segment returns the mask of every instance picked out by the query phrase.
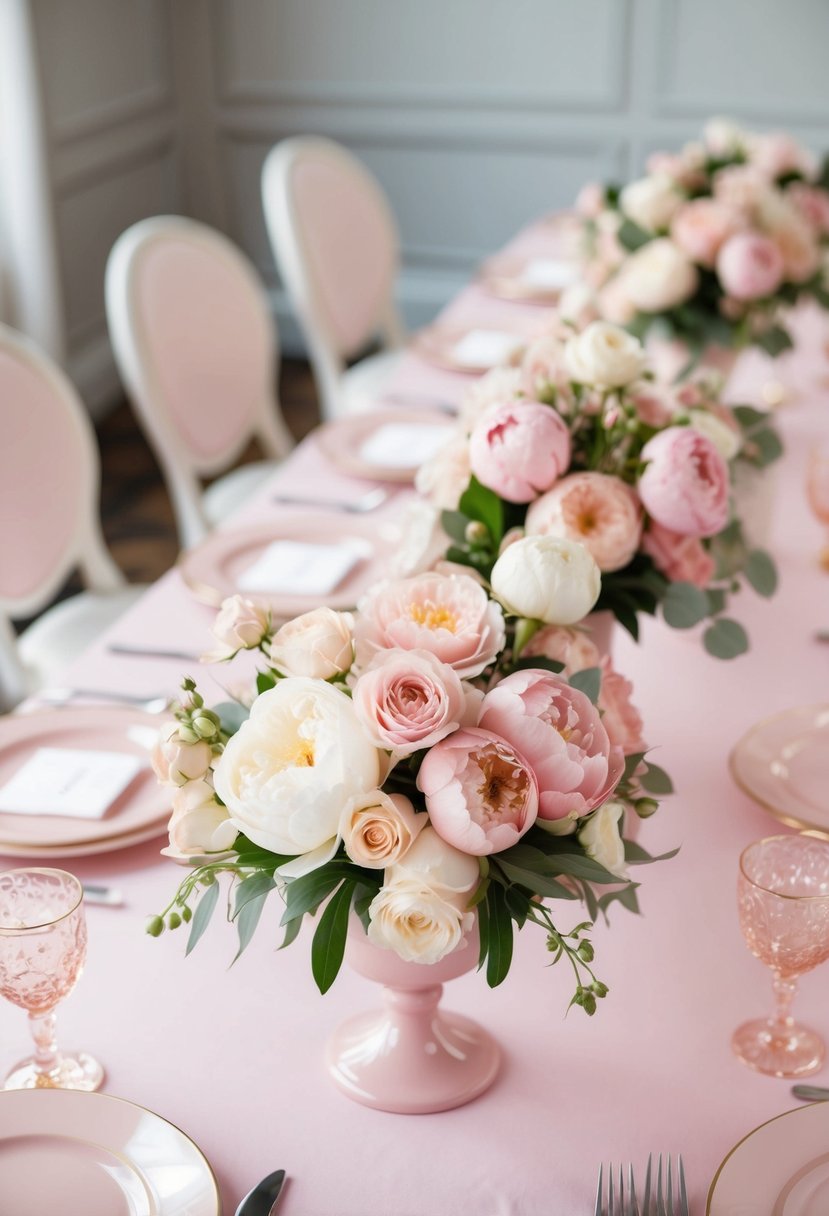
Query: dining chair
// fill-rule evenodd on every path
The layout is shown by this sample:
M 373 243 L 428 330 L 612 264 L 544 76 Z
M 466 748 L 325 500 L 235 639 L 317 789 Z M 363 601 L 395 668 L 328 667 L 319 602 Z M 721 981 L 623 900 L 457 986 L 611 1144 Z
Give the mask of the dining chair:
M 54 680 L 59 668 L 71 660 L 136 600 L 144 588 L 127 585 L 104 545 L 99 518 L 100 470 L 96 443 L 90 419 L 75 389 L 63 372 L 25 336 L 0 324 L 0 412 L 4 434 L 0 449 L 0 705 L 7 710 L 29 693 Z M 47 610 L 17 638 L 11 621 L 38 613 L 52 600 L 74 568 L 78 567 L 87 589 Z
M 263 166 L 262 187 L 265 219 L 276 263 L 305 337 L 325 420 L 372 407 L 393 370 L 404 338 L 404 328 L 392 296 L 399 265 L 399 239 L 394 216 L 380 185 L 362 164 L 344 148 L 327 138 L 302 136 L 283 140 L 270 151 Z M 372 341 L 379 339 L 382 351 L 353 363 Z
M 122 233 L 111 250 L 106 269 L 105 294 L 110 339 L 123 384 L 162 469 L 172 501 L 182 548 L 192 547 L 264 482 L 294 445 L 273 387 L 278 370 L 278 341 L 265 290 L 255 268 L 229 239 L 206 225 L 181 216 L 157 216 L 140 221 Z M 200 481 L 224 472 L 237 461 L 251 439 L 256 437 L 267 459 L 233 469 L 204 490 Z

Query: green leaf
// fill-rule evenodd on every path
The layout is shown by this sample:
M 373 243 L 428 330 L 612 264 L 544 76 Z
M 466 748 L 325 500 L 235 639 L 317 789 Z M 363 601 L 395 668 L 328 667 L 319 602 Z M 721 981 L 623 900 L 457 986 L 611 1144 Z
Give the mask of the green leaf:
M 466 528 L 470 521 L 467 515 L 459 511 L 444 510 L 441 514 L 441 526 L 448 536 L 459 544 L 466 546 Z
M 528 895 L 513 885 L 505 889 L 505 898 L 508 910 L 520 931 L 526 922 L 531 901 Z
M 640 778 L 640 783 L 647 792 L 657 795 L 668 795 L 674 793 L 674 786 L 668 773 L 659 766 L 646 760 L 647 770 Z
M 597 862 L 590 858 L 583 852 L 556 852 L 554 864 L 556 871 L 560 874 L 564 874 L 587 881 L 601 884 L 616 883 L 620 881 L 618 876 L 611 873 Z
M 248 718 L 250 713 L 249 708 L 236 701 L 227 701 L 215 705 L 211 708 L 220 718 L 222 730 L 229 736 L 234 735 Z
M 625 759 L 625 764 L 621 781 L 623 782 L 631 778 L 638 767 L 645 757 L 646 752 L 642 752 L 628 755 Z
M 728 618 L 719 618 L 706 630 L 703 636 L 704 645 L 709 654 L 719 659 L 731 659 L 745 653 L 748 649 L 748 638 L 744 629 L 738 622 Z
M 512 920 L 506 902 L 504 888 L 498 883 L 492 883 L 488 892 L 486 903 L 489 913 L 490 926 L 487 962 L 487 982 L 490 987 L 496 987 L 505 979 L 511 964 L 513 949 L 513 929 Z
M 275 687 L 277 681 L 276 676 L 269 672 L 257 672 L 256 683 L 257 693 L 261 695 L 262 693 Z
M 749 430 L 760 425 L 766 425 L 769 419 L 768 412 L 759 410 L 749 405 L 739 405 L 731 407 L 733 414 L 743 430 Z
M 599 907 L 606 918 L 608 907 L 614 902 L 618 902 L 629 911 L 639 915 L 640 910 L 636 893 L 639 884 L 631 883 L 626 886 L 604 894 L 598 899 Z
M 281 922 L 284 926 L 291 920 L 302 916 L 308 912 L 314 912 L 341 880 L 353 877 L 353 868 L 347 863 L 331 862 L 301 877 L 290 881 L 286 889 L 286 906 Z
M 632 252 L 653 240 L 653 235 L 645 230 L 628 218 L 625 218 L 619 228 L 616 235 L 619 242 L 626 250 Z
M 487 900 L 483 900 L 477 910 L 478 918 L 479 940 L 479 947 L 478 970 L 481 969 L 487 957 L 489 946 L 489 934 L 490 920 Z
M 235 920 L 249 901 L 266 895 L 277 886 L 272 875 L 265 872 L 259 871 L 243 879 L 236 887 L 234 908 L 231 919 Z
M 343 960 L 347 935 L 350 906 L 356 883 L 352 880 L 345 880 L 330 900 L 321 917 L 312 941 L 311 954 L 312 974 L 319 990 L 323 994 L 328 991 L 336 978 Z
M 504 509 L 502 501 L 495 492 L 481 484 L 473 475 L 467 489 L 462 496 L 458 508 L 472 520 L 477 520 L 485 524 L 489 531 L 495 547 L 499 545 L 503 537 L 504 527 Z
M 669 585 L 662 603 L 662 610 L 665 621 L 674 628 L 685 629 L 693 627 L 708 615 L 709 605 L 706 593 L 700 588 L 689 582 L 674 582 Z
M 625 860 L 630 864 L 635 865 L 653 863 L 671 859 L 680 853 L 679 847 L 659 855 L 652 855 L 635 841 L 624 840 Z
M 777 433 L 771 427 L 753 432 L 749 441 L 755 450 L 752 461 L 760 467 L 765 467 L 779 458 L 783 452 L 783 445 Z
M 601 670 L 597 666 L 580 670 L 570 675 L 567 680 L 571 686 L 584 693 L 593 704 L 597 704 L 601 686 Z
M 558 661 L 547 658 L 543 656 L 526 656 L 518 659 L 510 665 L 510 672 L 528 669 L 536 669 L 548 671 L 555 674 L 560 674 L 564 669 L 564 664 Z
M 726 594 L 724 590 L 717 588 L 710 588 L 705 591 L 708 601 L 708 615 L 715 616 L 724 610 L 726 603 Z
M 763 550 L 755 549 L 750 552 L 744 571 L 745 577 L 758 595 L 769 597 L 775 593 L 778 583 L 777 571 L 774 563 L 769 554 Z
M 302 918 L 296 918 L 288 923 L 285 927 L 283 939 L 278 949 L 283 949 L 290 945 L 297 937 L 300 931 L 302 923 Z
M 244 951 L 252 938 L 257 926 L 270 890 L 264 890 L 257 895 L 249 898 L 235 916 L 239 940 L 239 947 L 233 960 L 234 964 Z
M 578 897 L 573 892 L 553 878 L 533 871 L 527 870 L 503 860 L 503 855 L 497 861 L 505 876 L 510 882 L 518 884 L 541 896 L 571 900 Z
M 784 351 L 793 347 L 793 342 L 788 332 L 782 326 L 776 325 L 754 337 L 754 343 L 774 358 Z
M 220 888 L 218 882 L 214 880 L 201 897 L 193 915 L 190 932 L 186 948 L 185 955 L 189 955 L 205 931 L 215 910 L 219 895 Z
M 278 866 L 294 860 L 294 856 L 277 854 L 265 849 L 254 843 L 241 834 L 236 840 L 233 847 L 243 867 L 253 867 L 272 874 Z

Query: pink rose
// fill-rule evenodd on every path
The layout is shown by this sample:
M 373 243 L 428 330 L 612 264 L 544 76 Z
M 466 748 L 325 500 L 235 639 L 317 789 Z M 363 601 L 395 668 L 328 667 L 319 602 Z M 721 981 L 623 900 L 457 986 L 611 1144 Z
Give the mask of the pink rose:
M 427 752 L 419 771 L 417 783 L 425 798 L 431 824 L 444 841 L 465 853 L 479 856 L 502 851 L 514 845 L 535 822 L 538 811 L 538 790 L 533 773 L 521 755 L 512 745 L 488 730 L 472 728 L 456 732 Z
M 635 392 L 631 399 L 638 417 L 645 425 L 657 428 L 661 428 L 667 425 L 673 416 L 674 410 L 669 402 L 656 386 L 652 386 L 645 390 Z
M 726 526 L 729 510 L 729 477 L 727 464 L 710 439 L 691 427 L 669 427 L 648 441 L 641 453 L 643 461 L 648 462 L 638 484 L 639 495 L 647 511 L 658 524 L 686 536 L 706 537 L 715 535 Z
M 635 492 L 617 477 L 595 472 L 578 472 L 566 477 L 530 506 L 526 519 L 527 535 L 549 535 L 578 541 L 590 552 L 602 572 L 619 570 L 629 563 L 637 549 L 641 530 L 641 509 Z
M 813 154 L 799 144 L 789 135 L 783 132 L 772 132 L 765 134 L 752 136 L 749 141 L 750 160 L 762 174 L 772 180 L 791 172 L 800 173 L 808 177 L 813 175 L 816 169 L 816 163 Z
M 284 676 L 300 676 L 326 680 L 348 671 L 353 660 L 353 617 L 350 613 L 334 611 L 324 605 L 294 618 L 281 627 L 272 638 L 268 650 L 270 661 Z
M 572 687 L 561 677 L 540 670 L 526 669 L 507 676 L 485 696 L 479 725 L 486 731 L 492 731 L 518 748 L 535 775 L 539 792 L 539 820 L 575 819 L 585 815 L 605 801 L 619 782 L 624 768 L 624 758 L 621 749 L 612 746 L 598 710 L 583 693 Z
M 521 657 L 543 656 L 552 660 L 560 662 L 564 665 L 564 674 L 599 666 L 600 658 L 598 649 L 587 633 L 578 629 L 554 625 L 550 625 L 538 630 L 521 650 Z
M 571 447 L 569 430 L 555 410 L 538 402 L 515 400 L 494 409 L 477 423 L 471 434 L 469 450 L 472 471 L 480 482 L 508 501 L 516 503 L 529 502 L 550 487 L 569 465 Z
M 464 715 L 465 703 L 464 688 L 460 678 L 453 669 L 425 650 L 385 650 L 378 652 L 359 677 L 353 689 L 353 704 L 369 739 L 379 748 L 390 750 L 400 756 L 406 756 L 419 749 L 430 747 L 458 728 Z
M 612 746 L 620 747 L 626 756 L 647 751 L 647 746 L 642 736 L 643 722 L 640 713 L 630 700 L 633 689 L 632 683 L 620 673 L 615 671 L 609 658 L 605 656 L 601 659 L 602 680 L 598 706 L 602 715 L 602 723 L 606 730 Z
M 409 578 L 383 583 L 371 589 L 359 603 L 356 625 L 357 656 L 360 666 L 366 665 L 377 651 L 396 649 L 429 651 L 439 660 L 453 668 L 461 677 L 470 678 L 480 674 L 502 649 L 505 639 L 503 611 L 475 578 L 463 574 L 443 575 L 428 572 Z
M 653 561 L 657 569 L 672 581 L 689 582 L 704 589 L 709 585 L 715 570 L 715 562 L 698 538 L 679 534 L 652 521 L 642 537 L 642 549 Z
M 673 217 L 671 235 L 676 245 L 695 262 L 707 267 L 713 267 L 718 252 L 724 241 L 740 227 L 739 217 L 733 210 L 711 198 L 698 198 L 683 205 Z
M 818 234 L 825 235 L 829 234 L 829 193 L 824 189 L 801 182 L 794 182 L 787 190 L 786 195 L 792 202 L 799 213 Z
M 727 295 L 739 300 L 753 300 L 772 295 L 779 288 L 784 276 L 784 259 L 777 244 L 769 238 L 753 232 L 742 232 L 729 237 L 720 249 L 716 261 L 716 271 L 723 289 Z
M 218 649 L 203 656 L 202 662 L 223 661 L 233 657 L 240 649 L 255 649 L 268 637 L 270 628 L 270 613 L 268 609 L 240 595 L 236 594 L 224 600 L 212 627 L 212 633 L 221 645 Z
M 724 168 L 716 173 L 713 180 L 713 195 L 717 201 L 742 213 L 748 219 L 769 192 L 769 186 L 762 174 L 755 167 L 745 164 L 738 164 Z

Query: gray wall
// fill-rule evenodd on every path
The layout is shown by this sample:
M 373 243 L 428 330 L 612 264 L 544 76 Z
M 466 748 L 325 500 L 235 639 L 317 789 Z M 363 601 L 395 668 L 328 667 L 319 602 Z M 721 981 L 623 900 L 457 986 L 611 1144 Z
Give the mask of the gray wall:
M 650 150 L 682 143 L 713 113 L 728 113 L 760 126 L 787 126 L 819 150 L 829 146 L 829 76 L 823 64 L 829 43 L 829 0 L 392 0 L 31 0 L 42 75 L 70 369 L 93 407 L 111 394 L 114 382 L 103 323 L 102 278 L 106 254 L 117 233 L 142 215 L 180 210 L 223 227 L 249 252 L 272 287 L 284 346 L 295 347 L 296 334 L 273 270 L 261 214 L 258 177 L 263 157 L 274 141 L 299 132 L 325 133 L 345 143 L 376 173 L 387 191 L 400 223 L 405 258 L 399 296 L 411 324 L 423 323 L 463 283 L 477 263 L 535 214 L 568 204 L 586 179 L 626 176 L 638 170 Z

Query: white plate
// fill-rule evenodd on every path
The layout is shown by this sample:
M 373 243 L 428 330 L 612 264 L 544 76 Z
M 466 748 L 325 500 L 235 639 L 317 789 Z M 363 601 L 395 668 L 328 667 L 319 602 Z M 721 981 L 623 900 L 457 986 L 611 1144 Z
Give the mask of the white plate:
M 203 1154 L 184 1133 L 156 1114 L 127 1101 L 101 1094 L 61 1090 L 15 1090 L 0 1092 L 0 1209 L 11 1216 L 45 1216 L 49 1213 L 83 1216 L 219 1216 L 221 1208 L 216 1180 Z
M 446 415 L 428 410 L 379 409 L 362 414 L 349 415 L 319 427 L 314 434 L 316 443 L 327 459 L 348 474 L 366 479 L 400 483 L 412 483 L 424 456 L 432 452 L 453 434 L 456 425 Z M 393 427 L 408 430 L 413 439 L 412 452 L 416 453 L 410 461 L 402 458 L 399 452 L 390 453 L 388 458 L 372 459 L 371 447 L 372 439 Z M 417 443 L 417 431 L 421 432 L 425 442 Z
M 733 778 L 743 791 L 787 825 L 829 832 L 829 704 L 788 709 L 752 727 L 733 749 L 730 756 L 730 766 Z
M 823 1102 L 797 1108 L 775 1118 L 755 1129 L 732 1149 L 720 1166 L 710 1187 L 706 1210 L 707 1216 L 823 1216 L 829 1213 L 829 1103 Z

